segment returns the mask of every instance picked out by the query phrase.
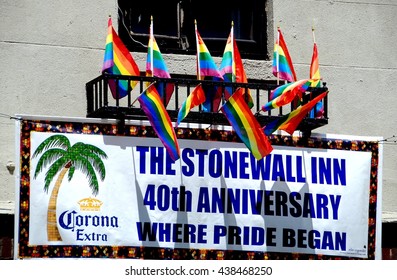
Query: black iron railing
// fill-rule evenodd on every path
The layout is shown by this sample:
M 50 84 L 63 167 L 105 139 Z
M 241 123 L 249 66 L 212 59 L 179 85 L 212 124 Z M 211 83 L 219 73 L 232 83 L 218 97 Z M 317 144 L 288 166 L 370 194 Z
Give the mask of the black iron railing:
M 265 112 L 261 110 L 262 106 L 269 101 L 270 94 L 278 85 L 276 81 L 264 80 L 257 80 L 249 79 L 247 83 L 231 83 L 219 81 L 205 80 L 197 80 L 195 76 L 172 74 L 172 78 L 163 78 L 140 76 L 130 76 L 103 74 L 86 83 L 87 109 L 87 117 L 96 118 L 143 120 L 147 120 L 146 116 L 136 99 L 146 88 L 151 82 L 162 83 L 173 83 L 175 87 L 172 97 L 166 108 L 172 121 L 176 121 L 179 109 L 182 104 L 193 89 L 200 83 L 204 86 L 216 86 L 221 88 L 225 93 L 225 88 L 229 88 L 236 89 L 240 87 L 250 90 L 254 104 L 252 110 L 261 126 L 264 126 L 270 122 L 290 112 L 296 108 L 297 102 L 291 102 L 289 106 L 284 106 Z M 229 125 L 228 121 L 222 112 L 215 110 L 215 112 L 205 112 L 201 106 L 193 109 L 183 121 L 185 123 L 200 123 L 214 125 Z M 308 114 L 299 125 L 297 129 L 309 134 L 312 130 L 325 125 L 328 123 L 328 100 L 327 96 L 322 101 L 324 105 L 324 114 L 320 117 L 312 117 Z M 109 80 L 120 81 L 118 80 L 139 81 L 134 89 L 130 91 L 128 95 L 120 99 L 113 98 L 109 88 Z M 328 89 L 323 83 L 322 87 L 313 88 L 309 88 L 303 96 L 303 103 L 308 102 Z M 224 98 L 221 99 L 221 105 L 225 102 Z

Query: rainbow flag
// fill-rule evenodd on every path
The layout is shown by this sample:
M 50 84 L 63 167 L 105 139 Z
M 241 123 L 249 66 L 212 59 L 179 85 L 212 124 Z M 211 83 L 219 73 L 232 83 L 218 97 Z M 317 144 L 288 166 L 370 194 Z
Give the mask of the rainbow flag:
M 197 29 L 196 27 L 196 31 L 197 53 L 197 66 L 198 80 L 202 80 L 203 78 L 208 76 L 215 77 L 220 78 L 218 79 L 223 79 L 223 78 L 210 53 L 206 46 Z
M 221 108 L 222 112 L 224 113 L 230 124 L 236 132 L 242 141 L 251 152 L 258 161 L 272 152 L 273 148 L 252 112 L 246 103 L 243 96 L 244 92 L 242 88 L 238 88 L 236 91 Z
M 225 82 L 248 83 L 247 77 L 245 72 L 240 54 L 237 45 L 236 40 L 234 39 L 233 22 L 232 27 L 225 47 L 220 68 L 220 72 Z M 249 87 L 245 90 L 245 94 L 246 102 L 251 109 L 254 105 L 251 93 Z M 232 87 L 225 87 L 225 95 L 226 101 L 233 92 Z
M 187 116 L 191 109 L 202 104 L 205 100 L 206 99 L 204 90 L 203 89 L 201 84 L 197 85 L 184 102 L 179 110 L 177 120 L 177 125 L 179 125 L 183 119 Z
M 266 112 L 266 111 L 286 105 L 293 101 L 296 97 L 301 98 L 303 93 L 308 89 L 311 83 L 311 79 L 305 79 L 294 82 L 282 85 L 275 89 L 272 93 L 274 96 L 278 96 L 270 100 L 269 102 L 262 106 L 262 110 Z
M 158 93 L 153 83 L 137 98 L 150 123 L 153 128 L 169 154 L 172 160 L 176 161 L 180 157 L 180 153 L 179 146 L 176 135 L 169 116 Z
M 318 52 L 316 43 L 314 43 L 313 50 L 312 58 L 310 68 L 310 79 L 314 80 L 313 81 L 311 85 L 313 87 L 319 87 L 321 78 L 319 68 Z
M 314 80 L 311 84 L 311 87 L 320 87 L 321 85 L 321 78 L 319 68 L 318 52 L 316 43 L 314 43 L 313 50 L 312 58 L 310 68 L 310 79 Z M 320 101 L 310 113 L 310 117 L 313 118 L 319 118 L 323 116 L 324 110 L 324 105 L 322 101 Z
M 112 21 L 109 16 L 108 25 L 108 34 L 106 40 L 104 59 L 102 71 L 110 74 L 119 75 L 124 75 L 139 76 L 140 72 L 138 67 L 130 53 L 121 40 L 115 31 L 112 25 Z M 138 81 L 133 81 L 119 80 L 117 83 L 116 80 L 109 80 L 109 86 L 112 93 L 113 98 L 118 99 L 127 96 L 130 91 L 134 88 Z
M 285 42 L 280 28 L 278 28 L 277 33 L 277 37 L 274 49 L 272 68 L 273 75 L 281 79 L 286 81 L 293 82 L 297 81 L 295 72 L 292 61 L 287 46 Z
M 283 130 L 292 135 L 302 120 L 315 105 L 318 102 L 324 98 L 328 94 L 328 90 L 327 92 L 322 93 L 306 104 L 299 107 L 290 113 L 266 125 L 263 129 L 266 135 L 270 135 L 271 134 L 278 129 Z
M 157 43 L 153 34 L 153 18 L 151 18 L 150 32 L 149 39 L 147 56 L 146 65 L 146 76 L 164 78 L 171 78 L 167 67 L 161 53 Z M 158 92 L 166 107 L 167 106 L 174 90 L 174 83 L 163 83 L 157 82 L 155 85 Z
M 197 50 L 196 60 L 197 72 L 197 80 L 204 80 L 222 81 L 223 78 L 209 51 L 204 42 L 198 31 L 197 27 L 197 23 L 195 21 L 195 27 Z M 209 85 L 203 85 L 203 89 L 206 95 L 206 99 L 202 105 L 203 112 L 217 112 L 221 101 L 222 95 L 222 89 L 215 86 Z

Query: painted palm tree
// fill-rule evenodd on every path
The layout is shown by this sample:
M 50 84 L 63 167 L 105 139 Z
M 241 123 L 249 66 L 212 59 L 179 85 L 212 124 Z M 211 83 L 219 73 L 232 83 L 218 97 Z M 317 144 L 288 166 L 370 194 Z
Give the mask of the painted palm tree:
M 61 184 L 66 174 L 68 174 L 68 181 L 71 181 L 76 169 L 84 173 L 88 180 L 93 195 L 97 195 L 99 189 L 99 185 L 97 175 L 98 174 L 101 180 L 104 180 L 106 174 L 104 164 L 102 160 L 107 158 L 107 154 L 95 146 L 78 142 L 71 146 L 69 139 L 63 135 L 53 135 L 42 142 L 33 153 L 32 158 L 37 157 L 42 154 L 38 161 L 34 175 L 34 178 L 45 169 L 47 165 L 50 165 L 45 175 L 45 180 L 44 191 L 48 193 L 50 184 L 58 173 L 59 174 L 51 193 L 47 213 L 47 235 L 49 241 L 62 241 L 58 228 L 56 216 L 56 210 L 58 194 Z

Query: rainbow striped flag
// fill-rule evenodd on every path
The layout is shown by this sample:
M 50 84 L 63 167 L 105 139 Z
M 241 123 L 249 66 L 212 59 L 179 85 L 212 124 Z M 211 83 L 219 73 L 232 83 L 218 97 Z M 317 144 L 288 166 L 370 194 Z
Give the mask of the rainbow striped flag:
M 234 38 L 233 22 L 231 29 L 224 51 L 220 68 L 220 72 L 225 82 L 248 83 L 247 77 L 245 72 L 239 50 L 238 49 L 236 41 Z M 246 102 L 251 109 L 254 105 L 251 93 L 249 87 L 245 90 L 245 94 Z M 232 87 L 225 87 L 225 95 L 226 101 L 233 92 Z
M 280 107 L 290 103 L 297 97 L 301 98 L 303 93 L 308 89 L 311 83 L 311 79 L 304 79 L 295 82 L 282 85 L 275 89 L 272 93 L 272 95 L 276 96 L 275 98 L 270 100 L 269 102 L 262 106 L 262 110 L 266 112 L 272 109 Z
M 108 34 L 106 40 L 104 59 L 102 70 L 102 72 L 106 72 L 110 74 L 119 75 L 124 75 L 139 76 L 140 72 L 138 67 L 130 53 L 115 31 L 112 25 L 112 21 L 109 16 L 108 25 Z M 118 99 L 127 96 L 130 91 L 134 88 L 138 81 L 133 81 L 119 80 L 117 83 L 116 80 L 109 80 L 109 86 L 112 93 L 113 98 Z
M 313 87 L 319 87 L 321 78 L 319 68 L 318 52 L 316 43 L 314 43 L 313 50 L 312 58 L 310 68 L 310 79 L 314 80 L 313 81 L 311 85 Z
M 292 135 L 300 123 L 312 108 L 328 94 L 328 90 L 319 95 L 309 102 L 299 107 L 293 111 L 286 115 L 281 117 L 281 118 L 274 121 L 262 128 L 267 136 L 271 134 L 278 129 L 283 130 Z
M 197 53 L 197 68 L 198 80 L 202 80 L 203 78 L 208 76 L 212 77 L 216 77 L 220 79 L 224 79 L 223 78 L 210 53 L 199 33 L 196 27 L 196 31 Z
M 236 91 L 221 108 L 222 112 L 224 113 L 230 124 L 239 136 L 241 140 L 251 152 L 255 158 L 259 160 L 272 152 L 273 148 L 252 112 L 246 103 L 243 96 L 244 92 L 242 88 L 238 88 Z
M 310 67 L 310 79 L 312 79 L 311 87 L 320 87 L 321 85 L 321 77 L 319 69 L 319 65 L 318 54 L 317 45 L 318 44 L 314 43 L 313 50 L 312 59 Z M 324 112 L 324 105 L 322 101 L 320 101 L 320 102 L 316 104 L 315 109 L 313 109 L 310 113 L 310 117 L 313 118 L 319 118 L 323 116 Z
M 146 76 L 164 78 L 171 78 L 169 72 L 156 41 L 153 32 L 153 18 L 151 18 L 150 32 L 149 39 L 147 56 L 146 65 Z M 155 85 L 158 92 L 166 107 L 167 106 L 174 90 L 174 83 L 163 83 L 157 82 Z
M 150 123 L 154 130 L 166 149 L 172 160 L 176 161 L 180 156 L 180 151 L 178 141 L 172 123 L 163 103 L 153 83 L 146 90 L 142 92 L 138 98 L 137 98 Z
M 195 23 L 196 42 L 197 48 L 196 62 L 197 70 L 197 80 L 205 80 L 222 81 L 223 79 L 221 74 L 210 53 L 198 31 L 196 20 Z M 217 112 L 221 101 L 222 95 L 222 90 L 216 86 L 208 85 L 202 86 L 206 96 L 206 99 L 202 105 L 203 112 Z
M 203 89 L 201 84 L 197 85 L 184 102 L 179 110 L 177 120 L 177 125 L 179 125 L 183 119 L 187 116 L 191 109 L 202 104 L 205 100 L 206 99 L 204 90 Z
M 273 75 L 281 79 L 286 81 L 293 82 L 297 81 L 296 75 L 290 55 L 286 44 L 280 28 L 278 28 L 277 33 L 277 37 L 274 49 L 272 68 Z

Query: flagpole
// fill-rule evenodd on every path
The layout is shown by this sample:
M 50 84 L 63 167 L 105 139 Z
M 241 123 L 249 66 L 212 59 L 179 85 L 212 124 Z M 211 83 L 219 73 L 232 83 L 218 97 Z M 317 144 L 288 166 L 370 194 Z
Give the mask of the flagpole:
M 276 61 L 277 77 L 277 85 L 279 85 L 279 50 L 280 44 L 279 46 L 280 40 L 280 26 L 278 26 L 277 29 L 277 37 L 276 41 L 277 45 L 276 56 Z
M 197 75 L 197 79 L 200 80 L 201 80 L 200 68 L 199 57 L 200 51 L 199 47 L 199 43 L 197 31 L 197 21 L 195 18 L 194 22 L 195 28 L 196 44 L 197 51 L 196 55 L 196 59 Z
M 153 42 L 154 38 L 153 29 L 153 16 L 151 16 L 150 33 L 150 38 L 149 38 L 151 46 L 150 47 L 151 64 L 150 66 L 151 74 L 152 78 L 154 75 L 154 65 L 153 48 Z
M 231 37 L 232 51 L 231 49 L 232 55 L 232 82 L 236 82 L 236 69 L 234 53 L 234 23 L 232 20 L 231 25 Z
M 145 90 L 141 92 L 138 96 L 129 106 L 129 108 L 133 107 L 134 104 L 143 93 L 153 85 L 157 82 L 155 81 L 151 83 Z
M 314 30 L 315 30 L 314 26 L 312 26 L 312 32 L 313 42 L 316 43 Z

